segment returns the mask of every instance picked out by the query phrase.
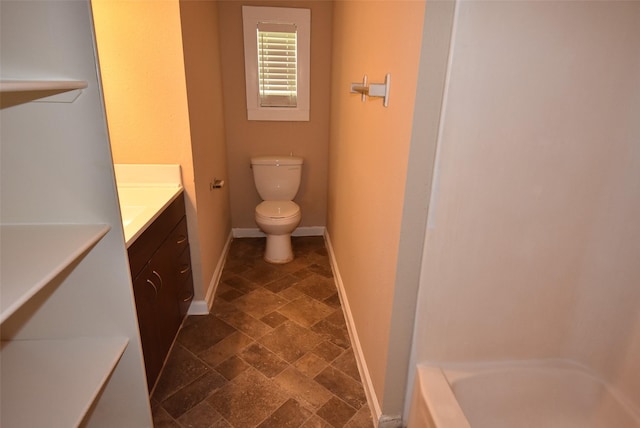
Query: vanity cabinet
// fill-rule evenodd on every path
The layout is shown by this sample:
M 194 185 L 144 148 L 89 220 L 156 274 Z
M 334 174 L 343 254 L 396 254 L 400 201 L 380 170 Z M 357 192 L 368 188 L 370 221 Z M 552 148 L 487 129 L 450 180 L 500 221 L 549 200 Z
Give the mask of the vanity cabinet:
M 152 390 L 193 297 L 193 286 L 184 201 L 184 195 L 180 194 L 158 217 L 128 249 L 139 325 L 142 342 L 147 378 L 148 390 Z
M 90 4 L 88 0 L 59 2 L 0 1 L 0 137 L 2 148 L 0 175 L 0 331 L 2 342 L 0 349 L 0 427 L 151 427 L 153 422 L 142 360 L 142 352 L 124 239 L 96 59 Z

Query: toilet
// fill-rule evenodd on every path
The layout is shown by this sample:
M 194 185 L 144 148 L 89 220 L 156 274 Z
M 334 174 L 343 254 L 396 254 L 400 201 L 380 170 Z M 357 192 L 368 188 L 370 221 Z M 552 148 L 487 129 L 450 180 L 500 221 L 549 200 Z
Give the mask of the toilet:
M 258 226 L 266 235 L 266 247 L 264 258 L 267 262 L 280 264 L 289 262 L 294 259 L 291 243 L 291 234 L 299 224 L 301 219 L 301 209 L 293 200 L 298 191 L 301 177 L 303 158 L 294 156 L 262 156 L 251 158 L 251 165 L 256 188 L 263 201 L 255 207 L 255 221 Z

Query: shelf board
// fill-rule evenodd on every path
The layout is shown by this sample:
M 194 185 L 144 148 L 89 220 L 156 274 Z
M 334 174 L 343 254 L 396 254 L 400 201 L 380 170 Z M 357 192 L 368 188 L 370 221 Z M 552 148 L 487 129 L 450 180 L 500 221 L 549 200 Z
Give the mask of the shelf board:
M 67 91 L 86 88 L 89 84 L 85 81 L 73 80 L 16 80 L 2 79 L 0 82 L 0 92 L 14 92 L 37 91 Z
M 0 225 L 0 273 L 0 296 L 0 323 L 3 322 L 74 261 L 81 257 L 101 239 L 109 231 L 110 226 L 102 224 L 96 225 Z
M 83 338 L 82 339 L 18 341 L 2 342 L 0 365 L 2 398 L 0 412 L 1 416 L 0 425 L 8 427 L 66 427 L 79 426 L 116 366 L 128 344 L 128 338 Z

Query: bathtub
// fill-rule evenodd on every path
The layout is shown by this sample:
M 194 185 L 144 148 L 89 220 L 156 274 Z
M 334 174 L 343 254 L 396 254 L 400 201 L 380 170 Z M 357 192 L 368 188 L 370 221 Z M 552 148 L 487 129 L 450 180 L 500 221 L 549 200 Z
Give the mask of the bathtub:
M 419 365 L 413 395 L 408 422 L 408 428 L 572 428 L 640 428 L 640 414 L 626 399 L 582 366 L 565 360 L 541 360 L 535 361 L 508 363 L 492 363 L 438 366 Z

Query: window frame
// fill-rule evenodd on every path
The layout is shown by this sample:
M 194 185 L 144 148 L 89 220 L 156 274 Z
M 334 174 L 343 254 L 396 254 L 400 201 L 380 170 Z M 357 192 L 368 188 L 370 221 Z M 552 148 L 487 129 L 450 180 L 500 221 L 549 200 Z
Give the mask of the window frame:
M 278 7 L 242 6 L 243 26 L 245 70 L 247 113 L 248 120 L 278 121 L 309 121 L 310 79 L 310 45 L 311 9 Z M 267 22 L 293 24 L 297 27 L 297 107 L 272 107 L 260 105 L 257 35 L 258 22 Z

